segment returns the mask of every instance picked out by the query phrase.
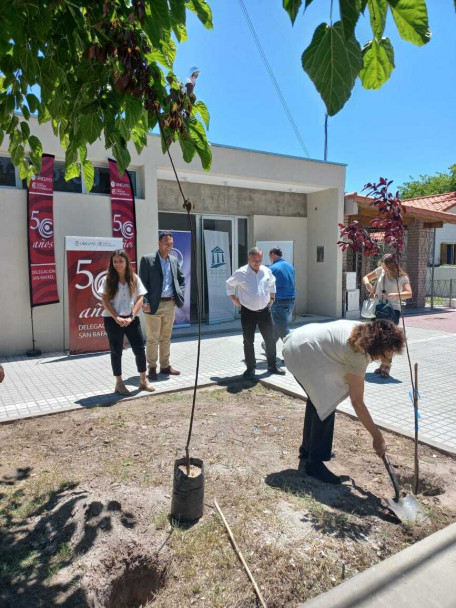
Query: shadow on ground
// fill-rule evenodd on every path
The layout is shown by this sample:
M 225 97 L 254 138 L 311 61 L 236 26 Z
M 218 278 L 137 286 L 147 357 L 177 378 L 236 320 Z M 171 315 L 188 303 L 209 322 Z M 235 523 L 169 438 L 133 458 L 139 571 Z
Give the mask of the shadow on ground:
M 324 483 L 307 476 L 301 470 L 287 469 L 282 471 L 268 474 L 265 479 L 265 483 L 272 488 L 277 489 L 309 501 L 308 505 L 302 504 L 308 509 L 301 521 L 310 523 L 318 531 L 339 538 L 349 538 L 353 540 L 363 540 L 373 525 L 369 520 L 358 524 L 351 516 L 364 517 L 375 517 L 391 523 L 398 523 L 397 518 L 390 513 L 379 497 L 357 486 L 352 478 L 346 476 L 342 476 L 343 485 L 332 485 Z M 326 505 L 333 510 L 320 509 L 318 505 Z
M 386 377 L 388 378 L 383 378 L 378 374 L 373 373 L 375 372 L 370 372 L 365 374 L 365 381 L 369 383 L 380 385 L 393 384 L 402 384 L 402 381 L 391 376 Z
M 78 586 L 79 575 L 63 582 L 50 583 L 51 578 L 61 570 L 71 564 L 75 557 L 85 554 L 93 545 L 98 535 L 112 528 L 112 519 L 114 515 L 125 528 L 133 528 L 137 524 L 134 515 L 123 511 L 120 503 L 114 500 L 105 502 L 93 501 L 86 505 L 82 504 L 84 511 L 83 529 L 78 530 L 73 516 L 76 508 L 87 498 L 87 492 L 79 490 L 76 483 L 64 483 L 58 490 L 44 496 L 27 497 L 21 485 L 14 489 L 10 488 L 30 475 L 31 468 L 18 469 L 16 475 L 3 478 L 0 483 L 10 487 L 8 497 L 3 494 L 0 498 L 7 498 L 0 506 L 0 605 L 4 608 L 38 608 L 54 606 L 65 595 L 64 605 L 68 608 L 83 608 L 89 605 L 85 591 Z

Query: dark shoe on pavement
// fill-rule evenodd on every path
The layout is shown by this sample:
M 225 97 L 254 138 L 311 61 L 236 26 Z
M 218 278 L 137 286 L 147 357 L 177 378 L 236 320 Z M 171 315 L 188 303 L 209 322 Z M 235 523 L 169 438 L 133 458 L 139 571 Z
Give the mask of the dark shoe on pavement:
M 179 375 L 182 373 L 179 371 L 174 369 L 170 366 L 169 366 L 165 368 L 160 368 L 160 373 L 170 375 Z
M 285 375 L 286 372 L 276 366 L 272 367 L 268 367 L 268 373 L 273 374 L 281 375 Z
M 341 478 L 333 473 L 327 468 L 323 462 L 319 461 L 307 461 L 305 468 L 306 473 L 310 476 L 315 478 L 319 480 L 330 484 L 337 485 L 341 484 Z
M 148 371 L 148 379 L 151 380 L 157 380 L 158 378 L 157 372 L 157 368 L 155 367 L 150 367 Z
M 244 379 L 251 379 L 254 377 L 255 373 L 255 369 L 253 369 L 247 368 L 242 375 Z

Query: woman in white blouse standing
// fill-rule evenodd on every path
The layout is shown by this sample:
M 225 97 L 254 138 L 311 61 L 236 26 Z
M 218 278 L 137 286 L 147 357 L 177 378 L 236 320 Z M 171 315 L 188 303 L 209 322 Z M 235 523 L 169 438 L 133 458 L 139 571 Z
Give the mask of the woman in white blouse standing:
M 372 297 L 376 297 L 379 303 L 386 301 L 390 304 L 394 311 L 395 317 L 393 321 L 398 326 L 401 314 L 401 300 L 411 299 L 413 295 L 409 278 L 400 265 L 396 262 L 395 257 L 391 254 L 385 254 L 382 258 L 380 267 L 363 277 L 362 281 L 366 289 Z M 382 357 L 380 366 L 374 372 L 384 378 L 388 377 L 391 369 L 392 359 Z M 370 281 L 375 281 L 374 285 Z
M 105 329 L 108 337 L 111 351 L 111 362 L 113 373 L 116 379 L 115 392 L 121 395 L 129 395 L 130 391 L 123 383 L 121 363 L 123 349 L 124 337 L 126 335 L 135 355 L 137 368 L 140 375 L 139 389 L 154 392 L 154 388 L 147 380 L 146 372 L 147 368 L 144 343 L 138 313 L 142 307 L 144 294 L 146 290 L 138 276 L 134 272 L 128 255 L 125 250 L 121 249 L 113 252 L 111 256 L 107 274 L 99 290 L 105 309 L 103 313 Z

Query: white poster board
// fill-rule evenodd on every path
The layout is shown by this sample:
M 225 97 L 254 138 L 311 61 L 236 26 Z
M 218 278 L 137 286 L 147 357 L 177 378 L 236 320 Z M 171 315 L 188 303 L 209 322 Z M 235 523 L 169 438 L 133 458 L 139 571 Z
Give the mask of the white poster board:
M 260 248 L 263 252 L 263 264 L 270 267 L 269 251 L 274 247 L 279 247 L 282 251 L 284 259 L 291 264 L 294 265 L 294 241 L 256 241 L 256 247 Z
M 229 232 L 204 230 L 205 257 L 206 263 L 206 276 L 208 292 L 209 314 L 209 324 L 225 322 L 233 320 L 235 311 L 232 300 L 226 295 L 226 281 L 231 275 L 231 267 L 229 243 Z

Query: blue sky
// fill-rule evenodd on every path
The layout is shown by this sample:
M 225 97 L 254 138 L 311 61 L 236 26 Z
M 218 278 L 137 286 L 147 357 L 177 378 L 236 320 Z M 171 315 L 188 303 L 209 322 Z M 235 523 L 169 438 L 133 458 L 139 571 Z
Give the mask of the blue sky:
M 361 190 L 365 183 L 383 176 L 393 179 L 397 187 L 412 176 L 444 171 L 456 161 L 456 16 L 453 0 L 427 0 L 432 38 L 427 46 L 417 47 L 400 39 L 389 12 L 385 34 L 391 38 L 395 51 L 395 69 L 386 85 L 378 91 L 365 91 L 358 79 L 350 99 L 340 113 L 329 120 L 328 161 L 347 163 L 346 191 Z M 289 124 L 257 50 L 237 0 L 208 0 L 213 10 L 214 30 L 207 30 L 191 15 L 188 23 L 189 39 L 178 48 L 174 71 L 183 80 L 190 67 L 196 65 L 202 70 L 195 92 L 207 105 L 211 114 L 210 142 L 303 157 L 303 152 Z M 280 0 L 244 0 L 254 26 L 311 158 L 323 159 L 325 107 L 313 84 L 301 68 L 300 58 L 311 39 L 315 27 L 329 19 L 329 0 L 314 0 L 305 13 L 299 15 L 293 28 Z M 367 10 L 357 26 L 356 35 L 362 44 L 371 38 Z

